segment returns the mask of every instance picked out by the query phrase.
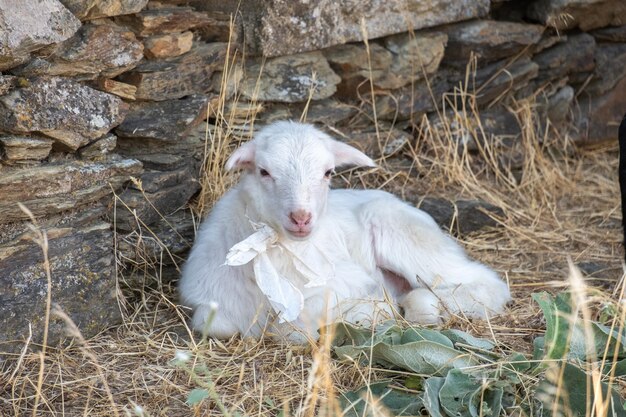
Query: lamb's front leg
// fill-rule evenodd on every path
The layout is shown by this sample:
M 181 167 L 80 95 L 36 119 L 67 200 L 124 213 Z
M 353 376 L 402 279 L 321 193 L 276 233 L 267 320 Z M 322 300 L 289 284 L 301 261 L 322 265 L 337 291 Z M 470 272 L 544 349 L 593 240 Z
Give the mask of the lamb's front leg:
M 360 219 L 369 230 L 378 266 L 404 277 L 410 284 L 413 289 L 399 301 L 404 308 L 407 319 L 424 323 L 433 323 L 450 314 L 460 313 L 470 317 L 484 318 L 490 313 L 501 313 L 505 305 L 510 299 L 510 293 L 508 287 L 493 270 L 475 261 L 469 259 L 459 244 L 449 236 L 444 233 L 427 213 L 411 207 L 390 195 L 364 204 L 360 213 Z

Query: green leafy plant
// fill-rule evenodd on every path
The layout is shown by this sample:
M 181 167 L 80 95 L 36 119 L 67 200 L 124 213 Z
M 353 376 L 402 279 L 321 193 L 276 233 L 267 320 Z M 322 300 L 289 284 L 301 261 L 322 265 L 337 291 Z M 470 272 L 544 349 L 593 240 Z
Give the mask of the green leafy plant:
M 392 322 L 384 323 L 372 329 L 341 323 L 335 328 L 334 351 L 340 360 L 349 360 L 386 369 L 405 371 L 402 378 L 378 381 L 354 391 L 344 393 L 342 398 L 346 416 L 375 416 L 374 411 L 382 406 L 394 415 L 416 415 L 425 412 L 434 417 L 471 417 L 498 416 L 504 413 L 538 416 L 626 416 L 624 401 L 615 389 L 614 377 L 626 375 L 626 353 L 623 326 L 609 326 L 581 318 L 569 293 L 561 293 L 555 297 L 545 292 L 533 294 L 533 298 L 539 305 L 546 320 L 546 333 L 534 341 L 535 351 L 532 359 L 515 352 L 507 355 L 495 350 L 496 346 L 489 340 L 477 338 L 460 330 L 436 330 L 412 327 L 405 329 Z

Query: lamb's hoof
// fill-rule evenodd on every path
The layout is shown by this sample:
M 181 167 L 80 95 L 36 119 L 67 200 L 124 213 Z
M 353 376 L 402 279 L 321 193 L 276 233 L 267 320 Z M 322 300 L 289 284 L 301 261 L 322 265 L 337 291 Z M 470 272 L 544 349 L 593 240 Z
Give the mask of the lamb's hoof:
M 419 288 L 413 290 L 404 296 L 401 301 L 400 304 L 404 310 L 404 317 L 407 321 L 424 325 L 442 324 L 442 314 L 438 297 L 429 290 L 424 288 Z

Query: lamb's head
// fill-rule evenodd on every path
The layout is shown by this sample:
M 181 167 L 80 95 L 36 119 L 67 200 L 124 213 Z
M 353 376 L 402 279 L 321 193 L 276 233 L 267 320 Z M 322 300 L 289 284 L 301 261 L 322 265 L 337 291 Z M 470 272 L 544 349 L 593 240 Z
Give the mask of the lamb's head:
M 226 168 L 230 170 L 238 168 L 247 170 L 241 186 L 245 188 L 250 197 L 249 203 L 260 218 L 256 219 L 270 225 L 282 235 L 292 239 L 300 240 L 305 239 L 313 232 L 318 221 L 325 214 L 330 180 L 335 168 L 348 165 L 361 166 L 375 166 L 374 162 L 363 153 L 350 146 L 335 140 L 311 125 L 292 122 L 278 122 L 264 128 L 250 141 L 238 148 L 227 161 Z

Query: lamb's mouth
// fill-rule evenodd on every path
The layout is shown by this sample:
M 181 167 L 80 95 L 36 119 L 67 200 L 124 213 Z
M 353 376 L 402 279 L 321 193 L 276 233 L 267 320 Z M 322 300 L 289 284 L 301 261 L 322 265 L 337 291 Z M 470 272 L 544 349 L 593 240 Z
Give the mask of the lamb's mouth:
M 295 230 L 291 230 L 287 229 L 286 231 L 290 236 L 295 238 L 299 240 L 307 238 L 311 233 L 311 229 L 305 230 L 306 229 Z

